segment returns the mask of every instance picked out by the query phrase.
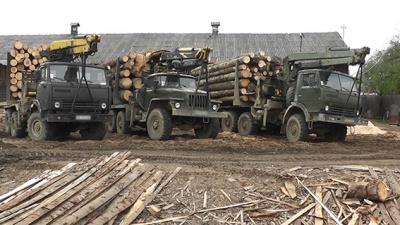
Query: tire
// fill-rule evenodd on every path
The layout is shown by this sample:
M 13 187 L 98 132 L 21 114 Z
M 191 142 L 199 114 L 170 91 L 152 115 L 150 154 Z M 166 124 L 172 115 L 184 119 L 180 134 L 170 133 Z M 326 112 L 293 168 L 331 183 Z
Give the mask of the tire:
M 238 120 L 238 124 L 237 125 L 238 129 L 238 133 L 242 135 L 253 135 L 257 133 L 259 129 L 259 126 L 255 124 L 254 125 L 254 120 L 252 115 L 250 112 L 246 112 L 241 114 Z
M 307 141 L 308 141 L 309 137 L 309 130 L 307 124 L 303 115 L 301 114 L 293 114 L 289 119 L 287 122 L 286 127 L 286 134 L 287 138 L 290 142 Z
M 330 129 L 329 132 L 325 133 L 325 140 L 328 142 L 344 142 L 346 138 L 347 134 L 347 126 L 345 125 L 337 125 Z
M 97 122 L 95 123 L 91 123 L 89 129 L 80 130 L 81 138 L 87 140 L 103 140 L 107 132 L 106 125 L 105 123 L 101 122 Z
M 126 121 L 126 115 L 125 111 L 119 111 L 117 114 L 115 122 L 116 128 L 116 132 L 119 134 L 130 134 L 131 130 L 130 126 L 129 125 L 129 121 Z
M 55 131 L 55 125 L 51 123 L 46 122 L 40 115 L 38 112 L 33 112 L 35 113 L 32 113 L 28 121 L 28 134 L 31 139 L 35 141 L 49 140 L 53 138 L 56 132 Z
M 11 125 L 10 129 L 10 133 L 12 137 L 21 138 L 25 137 L 26 135 L 26 122 L 20 121 L 22 123 L 18 124 L 18 113 L 19 112 L 15 111 L 13 113 L 12 111 L 10 125 Z
M 199 129 L 195 129 L 195 137 L 201 139 L 210 138 L 215 139 L 218 135 L 219 131 L 220 123 L 218 118 L 209 118 L 209 122 L 207 123 L 203 123 L 203 127 Z
M 158 108 L 156 108 L 151 111 L 147 119 L 146 125 L 147 129 L 148 136 L 152 139 L 155 140 L 169 140 L 172 132 L 172 126 L 170 113 L 164 109 Z
M 116 131 L 116 123 L 117 111 L 113 110 L 110 110 L 109 113 L 109 115 L 112 115 L 112 118 L 108 121 L 106 123 L 107 131 L 110 133 L 116 133 L 117 129 Z
M 5 120 L 4 126 L 4 130 L 6 134 L 11 135 L 12 118 L 12 111 L 11 109 L 7 109 L 6 111 Z
M 286 94 L 286 106 L 290 106 L 292 104 L 290 103 L 294 101 L 295 89 L 294 87 L 289 87 Z
M 237 133 L 238 131 L 238 120 L 239 116 L 238 113 L 232 110 L 228 110 L 230 111 L 225 111 L 228 113 L 228 117 L 221 120 L 221 125 L 222 131 L 233 132 Z

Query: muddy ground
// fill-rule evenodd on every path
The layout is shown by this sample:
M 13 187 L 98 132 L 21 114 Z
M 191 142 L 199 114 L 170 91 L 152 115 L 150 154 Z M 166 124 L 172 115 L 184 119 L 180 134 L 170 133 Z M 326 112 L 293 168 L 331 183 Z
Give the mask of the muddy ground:
M 387 133 L 383 134 L 350 134 L 345 143 L 328 143 L 316 139 L 306 143 L 289 143 L 284 136 L 262 133 L 256 136 L 245 137 L 231 133 L 220 133 L 216 140 L 196 140 L 192 132 L 174 131 L 171 141 L 151 141 L 143 130 L 127 136 L 108 133 L 103 141 L 89 141 L 81 140 L 73 133 L 69 139 L 43 142 L 33 142 L 28 137 L 21 139 L 10 138 L 1 130 L 0 137 L 0 195 L 5 193 L 46 170 L 57 170 L 69 163 L 104 155 L 109 155 L 117 151 L 132 151 L 131 158 L 140 158 L 144 163 L 157 165 L 161 170 L 172 171 L 177 167 L 183 168 L 155 199 L 152 203 L 164 208 L 162 218 L 180 216 L 201 208 L 204 202 L 204 192 L 207 191 L 209 208 L 229 205 L 242 202 L 246 199 L 245 191 L 258 190 L 266 196 L 275 198 L 282 195 L 281 188 L 286 180 L 295 181 L 288 171 L 293 171 L 308 184 L 323 182 L 333 177 L 344 180 L 353 178 L 354 173 L 347 171 L 338 171 L 331 168 L 335 165 L 360 165 L 399 170 L 400 160 L 400 127 L 376 124 Z M 233 207 L 226 211 L 200 214 L 184 221 L 188 224 L 220 224 L 222 216 L 226 221 L 233 220 L 237 213 Z M 284 214 L 271 218 L 255 218 L 253 222 L 259 224 L 278 224 L 291 216 Z M 145 210 L 137 221 L 157 220 Z M 246 216 L 244 221 L 250 221 Z

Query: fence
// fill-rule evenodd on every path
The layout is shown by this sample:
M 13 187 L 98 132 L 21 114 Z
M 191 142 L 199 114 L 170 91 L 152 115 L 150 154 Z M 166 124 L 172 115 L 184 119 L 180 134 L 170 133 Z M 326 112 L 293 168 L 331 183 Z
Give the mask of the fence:
M 400 95 L 379 96 L 375 95 L 364 95 L 362 100 L 363 108 L 364 113 L 367 118 L 370 119 L 378 117 L 379 118 L 383 118 L 383 115 L 387 112 L 385 111 L 391 110 L 391 106 L 395 104 L 400 107 Z

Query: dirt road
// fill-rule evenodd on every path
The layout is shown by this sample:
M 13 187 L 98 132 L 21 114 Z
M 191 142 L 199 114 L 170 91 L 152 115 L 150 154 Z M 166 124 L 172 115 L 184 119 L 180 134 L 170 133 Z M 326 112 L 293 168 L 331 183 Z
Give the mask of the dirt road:
M 103 141 L 87 141 L 81 140 L 73 134 L 70 138 L 63 140 L 40 142 L 33 142 L 27 137 L 23 139 L 14 139 L 6 136 L 4 132 L 0 134 L 0 195 L 15 188 L 22 183 L 46 170 L 53 170 L 58 169 L 70 162 L 96 157 L 102 155 L 109 155 L 117 151 L 131 151 L 134 158 L 140 158 L 146 163 L 156 165 L 164 170 L 172 170 L 179 166 L 184 168 L 155 200 L 155 204 L 164 205 L 173 204 L 173 206 L 164 212 L 165 216 L 178 216 L 188 212 L 194 207 L 202 205 L 204 190 L 209 194 L 209 206 L 228 205 L 241 200 L 245 197 L 243 189 L 248 187 L 265 190 L 269 193 L 277 195 L 283 183 L 290 178 L 286 173 L 297 166 L 295 171 L 307 178 L 309 183 L 316 182 L 322 182 L 333 176 L 350 176 L 331 169 L 331 165 L 360 165 L 394 169 L 399 168 L 400 160 L 400 128 L 386 126 L 387 134 L 350 134 L 345 143 L 328 143 L 315 139 L 308 143 L 289 143 L 284 136 L 263 134 L 256 136 L 245 137 L 231 133 L 220 133 L 218 138 L 214 140 L 193 140 L 194 134 L 190 132 L 184 133 L 174 130 L 173 139 L 168 141 L 152 141 L 142 132 L 127 136 L 108 134 Z M 195 224 L 199 218 L 195 217 L 188 224 Z M 282 217 L 263 221 L 282 221 Z M 150 215 L 144 213 L 140 220 L 145 220 Z M 207 224 L 212 224 L 215 219 L 210 217 Z M 220 193 L 221 188 L 231 199 Z M 205 216 L 200 219 L 204 222 Z

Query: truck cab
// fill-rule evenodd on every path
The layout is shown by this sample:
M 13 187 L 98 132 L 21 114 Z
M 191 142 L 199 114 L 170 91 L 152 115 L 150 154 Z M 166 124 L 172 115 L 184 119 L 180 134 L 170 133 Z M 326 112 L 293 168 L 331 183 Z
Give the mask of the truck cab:
M 296 87 L 289 88 L 287 94 L 287 98 L 294 98 L 287 101 L 291 103 L 286 111 L 286 115 L 291 115 L 287 122 L 286 131 L 289 140 L 300 138 L 300 140 L 307 139 L 309 133 L 316 133 L 319 137 L 324 137 L 329 141 L 344 141 L 347 130 L 347 126 L 353 126 L 358 124 L 365 125 L 368 121 L 360 118 L 361 106 L 359 102 L 359 96 L 355 79 L 348 75 L 340 72 L 328 70 L 314 69 L 309 70 L 303 70 L 298 73 L 298 78 L 296 83 Z M 307 129 L 301 130 L 301 127 L 307 127 Z M 299 127 L 295 129 L 298 123 Z M 300 135 L 304 132 L 304 136 Z
M 111 91 L 105 80 L 106 78 L 104 68 L 100 67 L 87 65 L 85 68 L 85 83 L 82 74 L 82 65 L 79 63 L 57 62 L 47 62 L 42 64 L 39 68 L 32 73 L 26 74 L 23 86 L 23 93 L 20 99 L 15 100 L 11 99 L 7 100 L 10 104 L 7 108 L 7 115 L 6 126 L 10 134 L 15 137 L 24 137 L 27 133 L 31 139 L 38 141 L 51 139 L 57 136 L 65 136 L 74 131 L 80 131 L 82 138 L 98 140 L 102 139 L 106 133 L 105 122 L 109 116 L 108 112 L 111 102 Z

